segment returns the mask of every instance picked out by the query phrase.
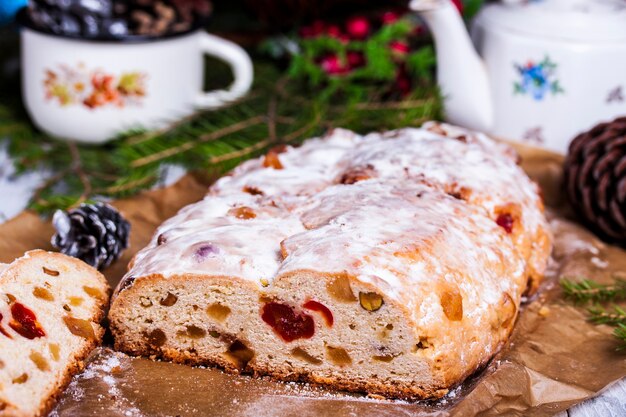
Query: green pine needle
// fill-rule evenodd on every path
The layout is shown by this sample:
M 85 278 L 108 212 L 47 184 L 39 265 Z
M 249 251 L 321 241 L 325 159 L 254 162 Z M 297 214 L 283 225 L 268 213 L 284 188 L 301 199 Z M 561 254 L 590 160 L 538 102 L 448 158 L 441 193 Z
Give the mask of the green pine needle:
M 590 315 L 589 320 L 594 323 L 597 324 L 617 325 L 622 324 L 626 325 L 626 311 L 621 307 L 616 305 L 612 306 L 612 309 L 608 310 L 598 304 L 597 306 L 587 309 Z
M 620 339 L 622 343 L 618 350 L 626 350 L 626 326 L 624 323 L 620 323 L 614 331 L 613 333 L 616 338 Z
M 580 303 L 589 302 L 595 302 L 618 301 L 626 299 L 626 280 L 620 279 L 615 279 L 613 283 L 609 285 L 604 285 L 588 279 L 577 282 L 569 279 L 562 279 L 561 285 L 566 297 Z

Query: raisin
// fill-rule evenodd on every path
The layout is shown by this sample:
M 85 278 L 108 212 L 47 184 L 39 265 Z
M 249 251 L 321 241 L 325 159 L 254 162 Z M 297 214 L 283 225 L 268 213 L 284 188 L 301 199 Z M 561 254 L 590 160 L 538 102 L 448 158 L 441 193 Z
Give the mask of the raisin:
M 89 340 L 93 340 L 97 338 L 96 337 L 92 325 L 90 321 L 69 316 L 63 317 L 64 322 L 69 330 L 72 334 Z
M 33 295 L 38 298 L 48 301 L 54 301 L 54 297 L 52 293 L 48 290 L 46 288 L 40 287 L 35 287 L 33 290 Z
M 354 167 L 344 173 L 340 179 L 339 183 L 348 185 L 357 183 L 358 182 L 370 179 L 375 175 L 375 171 L 373 166 L 369 164 L 363 167 Z
M 244 186 L 243 188 L 243 192 L 253 195 L 263 195 L 264 193 L 259 189 L 255 187 L 251 186 Z
M 49 349 L 52 357 L 55 361 L 58 361 L 60 358 L 60 346 L 57 344 L 50 343 L 49 345 Z
M 268 168 L 272 168 L 278 170 L 280 170 L 284 168 L 278 156 L 278 153 L 271 150 L 271 151 L 268 152 L 264 158 L 263 163 L 263 167 Z
M 13 379 L 12 382 L 15 384 L 22 384 L 28 381 L 29 377 L 28 374 L 24 373 L 18 377 Z
M 309 300 L 302 306 L 306 309 L 314 311 L 321 313 L 327 326 L 332 327 L 334 322 L 334 318 L 332 312 L 324 305 L 318 302 L 313 300 Z
M 326 348 L 327 354 L 331 361 L 336 365 L 340 366 L 351 365 L 352 361 L 349 355 L 346 350 L 342 348 L 338 348 L 327 346 Z
M 271 302 L 263 306 L 261 316 L 264 322 L 271 326 L 276 333 L 286 342 L 291 342 L 298 339 L 305 338 L 311 338 L 314 334 L 314 320 L 310 315 L 302 313 L 298 313 L 291 307 L 287 305 L 275 302 Z
M 159 301 L 160 305 L 168 307 L 172 306 L 177 302 L 178 298 L 177 296 L 169 292 L 168 292 L 167 296 Z
M 47 267 L 42 267 L 44 273 L 51 276 L 59 276 L 60 273 L 58 271 L 46 268 Z
M 159 235 L 157 239 L 157 245 L 159 246 L 164 244 L 168 241 L 167 240 L 164 234 L 159 234 Z
M 231 313 L 231 309 L 218 303 L 214 303 L 207 307 L 206 311 L 208 315 L 216 320 L 221 321 L 225 320 Z
M 449 321 L 461 321 L 463 317 L 463 299 L 460 293 L 457 288 L 450 288 L 443 291 L 440 296 L 440 302 L 444 312 Z
M 509 213 L 502 213 L 497 217 L 496 222 L 499 226 L 503 228 L 509 235 L 513 232 L 514 222 L 513 216 Z
M 350 285 L 350 281 L 347 275 L 338 275 L 331 280 L 327 282 L 326 287 L 329 294 L 335 299 L 339 301 L 346 302 L 355 302 L 357 299 L 354 294 Z
M 46 336 L 46 334 L 38 321 L 34 312 L 20 303 L 15 302 L 11 307 L 12 320 L 9 322 L 9 326 L 20 335 L 28 339 L 33 339 Z
M 49 371 L 50 367 L 47 360 L 38 352 L 32 352 L 29 357 L 31 360 L 37 367 L 40 371 Z
M 83 286 L 83 291 L 90 296 L 100 300 L 105 300 L 106 296 L 102 291 L 96 288 L 87 286 Z

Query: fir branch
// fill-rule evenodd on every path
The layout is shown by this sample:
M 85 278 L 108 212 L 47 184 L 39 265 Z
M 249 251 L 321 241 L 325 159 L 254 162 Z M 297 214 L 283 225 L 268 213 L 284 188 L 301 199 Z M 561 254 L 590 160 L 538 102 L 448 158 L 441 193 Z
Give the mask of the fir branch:
M 622 324 L 626 325 L 626 311 L 621 307 L 616 305 L 612 306 L 612 310 L 607 310 L 599 305 L 592 308 L 589 308 L 588 311 L 590 315 L 589 320 L 596 324 L 606 324 L 615 326 L 616 325 Z
M 626 350 L 626 325 L 622 323 L 620 323 L 614 331 L 613 334 L 616 338 L 620 339 L 622 343 L 618 350 Z
M 587 279 L 578 282 L 568 279 L 561 279 L 561 286 L 566 297 L 572 299 L 576 302 L 580 303 L 589 302 L 595 302 L 618 301 L 626 299 L 626 280 L 620 279 L 615 279 L 613 284 L 607 285 L 600 284 L 594 281 Z

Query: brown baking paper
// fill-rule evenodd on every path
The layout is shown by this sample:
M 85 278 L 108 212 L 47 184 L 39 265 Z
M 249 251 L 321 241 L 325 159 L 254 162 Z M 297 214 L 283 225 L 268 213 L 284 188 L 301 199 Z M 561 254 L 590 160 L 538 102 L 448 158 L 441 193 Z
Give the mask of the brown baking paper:
M 417 402 L 389 401 L 330 391 L 305 384 L 287 383 L 226 374 L 219 370 L 190 367 L 129 357 L 112 351 L 110 339 L 92 355 L 84 372 L 75 377 L 53 413 L 64 416 L 218 416 L 225 415 L 248 416 L 326 416 L 344 415 L 367 416 L 546 416 L 555 414 L 595 395 L 610 383 L 626 376 L 626 353 L 617 353 L 611 327 L 593 325 L 585 321 L 585 309 L 564 301 L 557 281 L 560 276 L 584 276 L 608 283 L 615 274 L 626 277 L 626 255 L 622 250 L 602 243 L 581 227 L 567 220 L 568 213 L 561 194 L 560 177 L 562 157 L 535 149 L 521 148 L 524 167 L 542 186 L 556 240 L 552 263 L 539 295 L 525 304 L 508 346 L 485 368 L 438 402 Z M 114 203 L 132 223 L 131 247 L 115 265 L 105 272 L 112 286 L 116 285 L 133 253 L 147 243 L 157 225 L 185 205 L 203 198 L 208 180 L 188 175 L 175 185 Z M 51 249 L 49 239 L 53 232 L 52 227 L 31 212 L 25 212 L 0 227 L 0 261 L 9 262 L 27 250 L 36 248 Z

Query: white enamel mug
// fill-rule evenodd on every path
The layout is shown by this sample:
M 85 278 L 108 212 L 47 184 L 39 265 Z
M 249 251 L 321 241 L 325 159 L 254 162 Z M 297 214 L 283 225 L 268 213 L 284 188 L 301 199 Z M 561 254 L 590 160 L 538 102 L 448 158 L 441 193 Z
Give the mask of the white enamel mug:
M 127 42 L 121 41 L 91 41 L 46 34 L 25 26 L 22 30 L 22 89 L 25 105 L 33 121 L 41 130 L 54 137 L 72 141 L 91 143 L 103 143 L 132 128 L 158 129 L 191 114 L 197 109 L 217 108 L 246 94 L 252 85 L 253 69 L 251 59 L 240 46 L 200 30 L 169 37 Z M 234 75 L 234 81 L 228 89 L 203 92 L 205 53 L 229 63 Z

